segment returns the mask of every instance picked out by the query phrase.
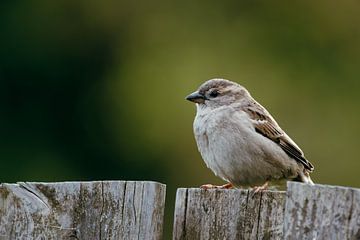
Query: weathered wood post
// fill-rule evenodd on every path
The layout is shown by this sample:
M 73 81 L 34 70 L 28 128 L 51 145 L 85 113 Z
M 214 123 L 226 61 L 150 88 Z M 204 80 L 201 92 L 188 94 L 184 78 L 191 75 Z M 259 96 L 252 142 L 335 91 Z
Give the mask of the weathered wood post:
M 173 236 L 173 240 L 223 239 L 284 239 L 291 240 L 295 239 L 324 240 L 335 239 L 333 240 L 360 239 L 360 189 L 334 186 L 317 185 L 311 185 L 288 181 L 287 192 L 272 192 L 267 191 L 253 195 L 251 191 L 243 190 L 213 190 L 191 189 L 178 189 L 176 200 Z
M 99 181 L 95 182 L 74 182 L 52 183 L 34 183 L 0 184 L 0 239 L 86 239 L 90 240 L 105 239 L 162 239 L 163 221 L 165 198 L 165 185 L 154 182 L 112 181 Z
M 182 188 L 177 191 L 175 210 L 173 236 L 173 240 L 222 239 L 283 239 L 283 218 L 285 203 L 285 192 L 273 192 L 269 191 L 255 194 L 247 190 L 216 190 L 186 189 Z
M 305 184 L 293 182 L 288 182 L 287 189 L 287 194 L 285 215 L 284 224 L 284 233 L 285 239 L 314 239 L 318 240 L 322 239 L 326 240 L 333 239 L 335 240 L 340 239 L 360 239 L 360 189 L 335 186 L 319 185 L 312 186 Z
M 206 239 L 360 239 L 360 189 L 333 186 L 317 185 L 313 186 L 289 181 L 287 192 L 277 192 L 267 191 L 255 194 L 247 190 L 224 190 L 178 189 L 176 201 L 173 236 L 174 240 L 187 239 L 191 240 Z M 0 184 L 0 240 L 17 239 L 157 239 L 162 239 L 165 192 L 165 185 L 153 182 L 115 181 L 100 181 L 94 182 L 32 183 Z

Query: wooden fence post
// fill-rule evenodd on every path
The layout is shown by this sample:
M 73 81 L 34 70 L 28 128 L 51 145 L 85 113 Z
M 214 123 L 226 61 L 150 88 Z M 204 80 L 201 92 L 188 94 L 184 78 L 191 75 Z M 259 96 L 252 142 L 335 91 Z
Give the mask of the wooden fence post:
M 178 189 L 176 199 L 173 240 L 223 239 L 360 239 L 360 189 L 319 185 L 313 186 L 289 181 L 287 193 L 267 191 L 255 194 L 247 190 L 224 190 Z M 0 184 L 0 240 L 15 239 L 149 239 L 162 239 L 163 220 L 165 197 L 165 185 L 153 182 L 115 181 L 100 181 L 94 182 L 32 183 Z
M 173 240 L 222 239 L 283 239 L 283 218 L 285 203 L 285 192 L 274 192 L 270 191 L 254 194 L 250 191 L 246 190 L 205 190 L 196 188 L 190 189 L 179 188 L 177 192 L 175 208 L 173 235 Z
M 87 239 L 91 240 L 104 239 L 162 239 L 163 221 L 165 198 L 165 185 L 154 182 L 112 181 L 99 181 L 95 182 L 73 182 L 51 183 L 34 183 L 0 184 L 0 239 Z
M 288 182 L 287 189 L 287 194 L 285 215 L 284 224 L 284 233 L 285 239 L 314 239 L 318 240 L 322 239 L 326 240 L 331 239 L 360 239 L 360 189 L 349 188 L 345 187 L 318 185 L 313 186 L 305 184 L 293 182 Z

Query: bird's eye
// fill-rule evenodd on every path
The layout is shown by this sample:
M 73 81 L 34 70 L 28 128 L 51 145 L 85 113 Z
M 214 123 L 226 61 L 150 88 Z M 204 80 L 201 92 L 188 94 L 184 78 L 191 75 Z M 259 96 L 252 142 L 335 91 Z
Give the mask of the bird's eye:
M 210 95 L 209 93 L 210 97 L 214 98 L 218 96 L 219 94 L 220 93 L 216 90 L 212 90 L 214 91 L 211 91 Z

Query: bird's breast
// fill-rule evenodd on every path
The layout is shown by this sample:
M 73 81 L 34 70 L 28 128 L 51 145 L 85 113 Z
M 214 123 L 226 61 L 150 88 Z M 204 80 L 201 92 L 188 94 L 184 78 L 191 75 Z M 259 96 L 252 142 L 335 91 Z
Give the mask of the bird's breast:
M 267 157 L 264 152 L 264 148 L 267 147 L 273 143 L 256 132 L 253 126 L 245 112 L 235 111 L 230 108 L 224 108 L 216 110 L 205 112 L 198 111 L 194 121 L 194 132 L 199 151 L 206 165 L 218 176 L 234 184 L 241 185 L 246 185 L 264 182 L 274 173 L 273 167 L 265 161 Z
M 242 113 L 235 113 L 229 109 L 218 109 L 220 110 L 203 113 L 199 111 L 194 122 L 194 132 L 199 151 L 206 165 L 218 176 L 227 181 L 231 181 L 234 177 L 233 175 L 239 175 L 238 170 L 239 172 L 239 166 L 243 166 L 240 169 L 245 169 L 248 164 L 249 159 L 244 155 L 240 154 L 245 151 L 248 143 L 248 128 L 250 127 L 245 120 L 239 122 L 237 118 L 242 116 L 234 116 Z

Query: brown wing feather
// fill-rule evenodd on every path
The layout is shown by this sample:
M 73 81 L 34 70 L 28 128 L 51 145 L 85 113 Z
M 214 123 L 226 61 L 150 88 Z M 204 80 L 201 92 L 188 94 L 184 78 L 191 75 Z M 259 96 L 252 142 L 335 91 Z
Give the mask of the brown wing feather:
M 249 114 L 250 118 L 256 121 L 255 126 L 255 130 L 260 134 L 268 138 L 276 143 L 291 157 L 304 165 L 304 167 L 310 171 L 313 171 L 314 168 L 312 164 L 305 158 L 303 153 L 299 147 L 293 142 L 279 126 L 276 122 L 266 110 L 261 105 L 254 101 L 241 108 L 242 110 Z

